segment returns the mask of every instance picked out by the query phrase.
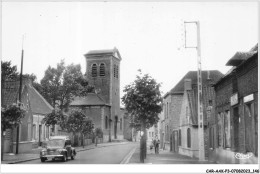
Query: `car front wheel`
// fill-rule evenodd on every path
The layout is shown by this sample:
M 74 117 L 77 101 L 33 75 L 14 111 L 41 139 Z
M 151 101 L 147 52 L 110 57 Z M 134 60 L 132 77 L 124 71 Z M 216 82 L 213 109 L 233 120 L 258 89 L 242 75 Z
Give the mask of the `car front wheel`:
M 62 161 L 65 162 L 67 161 L 67 155 L 66 153 L 63 157 Z

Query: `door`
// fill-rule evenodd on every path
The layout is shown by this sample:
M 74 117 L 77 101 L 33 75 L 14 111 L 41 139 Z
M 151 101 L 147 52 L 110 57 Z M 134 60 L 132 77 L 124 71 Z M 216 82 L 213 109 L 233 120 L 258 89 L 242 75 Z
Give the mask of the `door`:
M 41 141 L 42 129 L 42 125 L 39 125 L 39 146 L 41 146 Z
M 239 114 L 238 107 L 235 107 L 233 110 L 233 117 L 234 131 L 233 129 L 234 133 L 234 150 L 237 151 L 239 150 Z
M 115 120 L 114 129 L 114 136 L 116 140 L 117 138 L 117 128 L 118 118 L 119 117 L 115 116 Z
M 178 152 L 178 132 L 176 131 L 174 131 L 174 152 Z

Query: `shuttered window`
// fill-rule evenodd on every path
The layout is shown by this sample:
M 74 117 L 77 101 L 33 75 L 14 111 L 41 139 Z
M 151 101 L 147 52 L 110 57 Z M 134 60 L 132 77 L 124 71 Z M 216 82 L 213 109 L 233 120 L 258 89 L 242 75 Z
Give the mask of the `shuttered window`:
M 92 67 L 92 72 L 91 70 L 92 77 L 97 77 L 97 64 L 93 64 Z
M 102 63 L 100 65 L 100 76 L 105 76 L 105 65 L 106 64 Z

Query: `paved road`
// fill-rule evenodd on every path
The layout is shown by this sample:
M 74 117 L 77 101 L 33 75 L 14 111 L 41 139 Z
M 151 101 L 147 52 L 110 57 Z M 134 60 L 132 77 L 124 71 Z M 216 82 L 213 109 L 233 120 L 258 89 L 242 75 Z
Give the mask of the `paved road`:
M 78 152 L 75 160 L 68 160 L 67 162 L 63 162 L 59 160 L 53 161 L 49 160 L 43 163 L 39 160 L 28 161 L 19 164 L 120 164 L 120 163 L 130 152 L 132 150 L 140 144 L 136 143 L 133 143 L 129 143 L 121 144 L 104 147 L 97 148 L 89 150 Z

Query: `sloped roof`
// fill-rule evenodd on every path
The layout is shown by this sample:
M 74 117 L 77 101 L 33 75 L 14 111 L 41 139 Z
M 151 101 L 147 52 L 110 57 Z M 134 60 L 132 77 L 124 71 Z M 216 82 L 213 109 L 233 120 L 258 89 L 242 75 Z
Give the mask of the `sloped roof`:
M 17 82 L 13 82 L 7 81 L 9 82 L 5 83 L 5 87 L 2 89 L 0 90 L 3 90 L 3 96 L 0 96 L 3 98 L 3 102 L 2 105 L 5 106 L 10 105 L 17 102 L 18 99 L 19 87 L 16 83 Z
M 35 88 L 29 85 L 28 87 L 29 99 L 31 107 L 33 113 L 38 113 L 46 115 L 47 114 L 52 112 L 53 108 L 43 97 Z
M 197 71 L 189 71 L 177 84 L 174 88 L 171 89 L 170 93 L 183 93 L 184 91 L 184 80 L 187 79 L 191 79 L 192 86 L 197 84 Z M 202 71 L 202 85 L 207 81 L 208 77 L 208 73 L 209 73 L 209 77 L 212 81 L 214 83 L 218 81 L 223 75 L 220 71 L 216 70 L 210 70 L 206 71 Z
M 241 64 L 243 62 L 257 53 L 258 53 L 258 44 L 256 44 L 256 45 L 249 50 L 250 51 L 244 52 L 236 52 L 234 56 L 232 56 L 226 64 L 226 66 L 237 66 Z
M 258 52 L 254 51 L 251 51 L 249 52 L 236 52 L 234 56 L 226 63 L 226 66 L 237 66 L 239 65 L 244 61 L 251 57 Z
M 93 106 L 102 105 L 106 105 L 106 103 L 104 99 L 102 97 L 95 93 L 90 93 L 85 97 L 75 97 L 75 99 L 71 102 L 70 106 Z
M 119 59 L 120 60 L 121 60 L 121 56 L 117 48 L 113 48 L 115 49 L 111 49 L 95 50 L 91 50 L 83 56 L 88 57 L 90 57 L 104 55 L 111 55 Z
M 52 112 L 53 108 L 43 97 L 31 84 L 32 83 L 27 80 L 23 81 L 22 89 L 22 93 L 26 92 L 25 91 L 25 87 L 27 89 L 30 106 L 33 113 L 37 114 L 41 114 L 45 115 Z M 19 88 L 19 81 L 7 81 L 3 90 L 4 94 L 2 97 L 3 97 L 3 105 L 10 105 L 17 102 L 18 98 Z
M 257 57 L 258 53 L 258 45 L 257 43 L 254 47 L 249 50 L 249 52 L 238 52 L 225 64 L 228 65 L 232 65 L 233 67 L 221 78 L 215 83 L 215 86 L 219 84 L 222 80 L 228 78 L 230 74 L 240 66 L 244 64 L 246 62 L 252 58 L 256 55 Z

